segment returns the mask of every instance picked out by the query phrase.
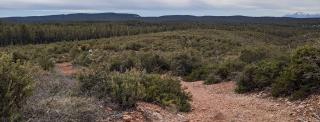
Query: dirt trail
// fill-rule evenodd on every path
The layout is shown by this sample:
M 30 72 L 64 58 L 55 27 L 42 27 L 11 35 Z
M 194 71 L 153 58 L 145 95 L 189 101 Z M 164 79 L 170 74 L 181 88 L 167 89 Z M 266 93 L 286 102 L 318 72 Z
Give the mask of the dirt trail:
M 223 122 L 285 122 L 296 121 L 295 113 L 291 106 L 287 105 L 282 102 L 275 101 L 268 99 L 264 99 L 260 98 L 250 95 L 242 95 L 234 93 L 235 83 L 233 82 L 226 82 L 218 84 L 212 85 L 205 85 L 201 81 L 197 82 L 182 82 L 183 87 L 187 87 L 186 91 L 192 93 L 192 111 L 188 113 L 176 114 L 167 111 L 157 106 L 151 104 L 145 103 L 139 103 L 137 109 L 139 110 L 127 115 L 124 111 L 124 120 L 128 117 L 130 121 L 137 121 L 141 120 L 141 117 L 134 117 L 137 115 L 144 115 L 144 118 L 148 118 L 152 121 L 185 121 L 187 120 L 192 122 L 196 121 L 205 122 L 210 122 L 214 121 Z M 56 71 L 61 75 L 65 77 L 70 77 L 76 73 L 77 69 L 70 63 L 62 63 L 60 64 L 56 64 Z M 69 78 L 67 79 L 73 81 L 73 79 Z M 155 116 L 155 120 L 153 116 Z
M 69 77 L 75 74 L 76 72 L 77 74 L 77 72 L 76 68 L 71 64 L 73 63 L 67 62 L 63 62 L 65 63 L 60 63 L 56 64 L 55 69 L 57 72 L 64 76 L 68 76 Z
M 192 105 L 193 111 L 184 115 L 191 121 L 197 121 L 206 122 L 219 121 L 223 122 L 225 121 L 230 122 L 234 121 L 239 122 L 283 122 L 294 121 L 296 120 L 292 112 L 293 112 L 292 107 L 288 106 L 285 104 L 268 99 L 264 99 L 248 95 L 242 95 L 234 93 L 235 83 L 233 82 L 228 82 L 212 85 L 203 85 L 203 82 L 182 82 L 182 85 L 188 89 L 185 90 L 192 94 Z

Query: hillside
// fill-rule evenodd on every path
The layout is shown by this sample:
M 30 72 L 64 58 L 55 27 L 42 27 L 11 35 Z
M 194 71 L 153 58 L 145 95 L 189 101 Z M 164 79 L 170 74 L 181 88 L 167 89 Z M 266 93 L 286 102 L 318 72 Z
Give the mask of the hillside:
M 295 23 L 308 22 L 310 23 L 319 21 L 319 19 L 313 18 L 297 19 L 299 18 L 288 18 L 293 16 L 283 17 L 258 17 L 236 16 L 203 16 L 181 15 L 172 15 L 156 17 L 143 17 L 136 14 L 114 13 L 98 13 L 94 14 L 82 13 L 76 14 L 54 15 L 44 16 L 40 16 L 20 17 L 16 17 L 0 18 L 1 21 L 9 22 L 28 23 L 35 23 L 42 22 L 40 23 L 55 22 L 76 22 L 99 21 L 132 21 L 155 22 L 191 22 L 214 23 L 250 23 L 273 24 L 280 24 Z
M 210 120 L 223 121 L 293 121 L 319 121 L 319 108 L 317 91 L 320 87 L 319 79 L 320 67 L 319 63 L 320 51 L 320 35 L 317 28 L 310 27 L 267 25 L 215 25 L 215 29 L 204 26 L 199 26 L 177 30 L 165 30 L 161 32 L 138 33 L 134 35 L 121 35 L 104 38 L 73 41 L 55 42 L 47 44 L 12 45 L 0 48 L 0 77 L 4 93 L 9 89 L 11 93 L 21 97 L 17 98 L 13 95 L 6 96 L 0 104 L 4 106 L 9 102 L 13 102 L 17 105 L 4 110 L 6 114 L 1 114 L 5 119 L 19 114 L 19 120 L 34 121 L 147 121 L 202 121 Z M 12 89 L 11 84 L 19 86 Z M 173 27 L 166 24 L 167 28 Z
M 311 14 L 300 12 L 296 12 L 298 13 L 289 14 L 284 17 L 298 18 L 320 18 L 320 14 Z

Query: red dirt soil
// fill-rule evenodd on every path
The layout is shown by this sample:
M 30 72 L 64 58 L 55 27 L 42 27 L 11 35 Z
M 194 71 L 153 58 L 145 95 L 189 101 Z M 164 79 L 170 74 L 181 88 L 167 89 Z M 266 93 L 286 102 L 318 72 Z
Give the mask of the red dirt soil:
M 234 93 L 235 83 L 233 82 L 226 82 L 218 84 L 212 85 L 203 85 L 203 82 L 182 82 L 183 87 L 188 88 L 185 90 L 192 94 L 192 112 L 188 113 L 185 115 L 191 122 L 195 121 L 208 122 L 216 121 L 223 122 L 228 122 L 232 121 L 241 122 L 284 122 L 295 121 L 296 119 L 292 114 L 293 111 L 291 106 L 267 99 L 258 98 L 248 95 L 242 95 Z
M 56 64 L 56 68 L 58 71 L 59 72 L 63 75 L 66 76 L 71 76 L 75 74 L 76 73 L 77 73 L 76 67 L 75 69 L 74 66 L 71 64 L 73 63 L 67 62 L 64 63 L 62 63 Z

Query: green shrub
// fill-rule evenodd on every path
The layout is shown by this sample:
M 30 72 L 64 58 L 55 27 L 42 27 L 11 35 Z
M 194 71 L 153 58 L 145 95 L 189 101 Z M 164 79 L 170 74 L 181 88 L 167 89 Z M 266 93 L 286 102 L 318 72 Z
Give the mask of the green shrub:
M 42 69 L 47 70 L 51 70 L 54 66 L 54 62 L 52 58 L 50 56 L 46 55 L 43 55 L 39 57 L 37 61 L 37 62 L 41 67 Z
M 86 95 L 89 96 L 94 96 L 101 99 L 107 97 L 106 95 L 108 95 L 111 91 L 111 82 L 107 82 L 108 78 L 106 75 L 107 73 L 105 72 L 93 70 L 86 70 L 82 72 L 77 77 L 80 84 L 80 94 Z
M 291 62 L 287 68 L 282 72 L 277 82 L 273 85 L 272 90 L 272 95 L 277 97 L 282 96 L 289 96 L 293 99 L 301 99 L 306 97 L 320 88 L 320 76 L 319 78 L 320 70 L 320 50 L 317 48 L 306 46 L 296 50 L 293 54 L 291 58 Z
M 111 77 L 112 87 L 111 96 L 120 106 L 125 107 L 130 107 L 134 106 L 137 101 L 142 100 L 145 96 L 145 88 L 143 84 L 142 85 L 143 78 L 142 74 L 141 74 L 137 72 L 129 72 L 124 74 L 118 73 L 112 73 L 110 77 Z
M 92 61 L 90 57 L 90 53 L 88 52 L 83 52 L 81 53 L 74 59 L 74 63 L 80 65 L 84 66 L 88 66 Z
M 191 72 L 192 74 L 193 69 L 194 69 L 200 66 L 199 63 L 198 59 L 196 57 L 186 54 L 179 54 L 175 56 L 171 59 L 171 64 L 170 68 L 172 72 L 176 75 L 182 76 L 186 76 L 190 74 Z
M 224 67 L 228 69 L 228 71 L 233 72 L 239 72 L 243 71 L 244 68 L 247 64 L 244 62 L 240 60 L 229 60 L 225 61 L 221 64 L 223 68 Z
M 14 62 L 13 58 L 6 54 L 0 54 L 0 108 L 0 120 L 5 121 L 15 121 L 20 118 L 20 110 L 22 107 L 26 99 L 30 94 L 31 96 L 32 88 L 33 90 L 32 85 L 33 81 L 29 71 L 28 70 L 28 66 L 23 64 L 23 63 L 18 62 Z
M 22 61 L 23 62 L 28 60 L 27 55 L 26 57 L 24 53 L 23 55 L 23 53 L 19 51 L 16 51 L 12 53 L 12 58 L 14 62 L 17 62 Z
M 222 79 L 214 73 L 210 73 L 212 74 L 209 74 L 206 78 L 204 82 L 204 84 L 208 85 L 212 84 L 216 84 L 221 82 L 224 80 Z
M 211 72 L 208 67 L 206 67 L 202 66 L 202 67 L 194 69 L 191 74 L 190 74 L 184 79 L 187 81 L 194 82 L 192 81 L 204 80 L 206 79 L 210 71 Z
M 80 51 L 79 48 L 76 46 L 75 46 L 71 48 L 69 52 L 69 56 L 73 59 L 74 59 L 81 53 L 81 49 Z
M 122 108 L 126 108 L 134 106 L 137 101 L 144 101 L 161 104 L 162 105 L 176 105 L 179 110 L 184 111 L 190 111 L 190 105 L 188 101 L 190 100 L 190 96 L 182 90 L 179 80 L 173 78 L 168 76 L 164 77 L 160 75 L 156 75 L 146 74 L 140 71 L 132 70 L 133 71 L 123 73 L 115 72 L 108 73 L 106 72 L 90 72 L 88 71 L 83 73 L 78 77 L 80 84 L 81 93 L 87 95 L 91 96 L 95 96 L 101 99 L 104 98 L 111 98 L 114 102 L 119 104 Z
M 128 57 L 124 59 L 118 59 L 114 60 L 111 62 L 110 71 L 115 71 L 123 73 L 129 70 L 130 70 L 135 67 L 135 62 L 132 58 L 128 58 Z
M 147 73 L 162 73 L 166 71 L 170 70 L 170 67 L 166 60 L 162 57 L 156 54 L 148 53 L 149 54 L 145 54 L 140 57 L 141 65 L 141 67 L 145 70 L 146 70 Z
M 257 64 L 252 64 L 246 67 L 240 77 L 239 81 L 237 82 L 237 86 L 236 91 L 240 93 L 253 91 L 256 90 L 262 90 L 266 87 L 270 87 L 275 81 L 275 79 L 279 77 L 280 73 L 281 72 L 283 68 L 283 64 L 277 61 L 262 61 Z
M 266 50 L 262 48 L 248 48 L 243 50 L 242 49 L 239 59 L 242 61 L 248 63 L 253 63 L 258 62 L 262 60 L 267 58 L 268 56 L 267 50 Z
M 170 76 L 150 75 L 145 75 L 144 80 L 144 84 L 146 88 L 146 95 L 144 99 L 148 102 L 153 102 L 158 103 L 162 105 L 168 106 L 169 105 L 176 105 L 178 109 L 179 110 L 185 112 L 189 111 L 191 110 L 191 106 L 189 102 L 188 102 L 190 99 L 190 95 L 183 91 L 181 87 L 180 81 Z
M 139 43 L 130 42 L 132 43 L 127 43 L 124 48 L 124 49 L 129 50 L 138 51 L 142 48 L 145 47 L 145 46 Z

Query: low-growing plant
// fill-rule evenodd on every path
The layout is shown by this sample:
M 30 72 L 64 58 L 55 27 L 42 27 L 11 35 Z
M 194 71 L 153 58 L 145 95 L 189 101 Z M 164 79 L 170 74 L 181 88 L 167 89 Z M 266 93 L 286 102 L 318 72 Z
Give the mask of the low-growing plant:
M 224 79 L 222 79 L 214 73 L 210 73 L 212 74 L 209 74 L 206 78 L 204 82 L 204 84 L 208 85 L 212 84 L 216 84 L 224 81 L 222 80 Z
M 33 80 L 31 75 L 28 69 L 28 65 L 24 65 L 26 64 L 19 62 L 14 62 L 13 58 L 10 56 L 6 54 L 0 54 L 0 108 L 0 120 L 3 121 L 16 121 L 21 118 L 20 114 L 20 110 L 22 107 L 27 97 L 31 95 L 33 87 Z
M 52 58 L 50 56 L 46 55 L 43 55 L 39 57 L 37 61 L 37 62 L 41 67 L 42 69 L 47 70 L 51 70 L 54 66 L 54 62 Z
M 249 63 L 253 63 L 258 62 L 262 60 L 267 58 L 268 56 L 267 50 L 266 50 L 262 48 L 245 48 L 247 49 L 243 49 L 241 52 L 239 59 L 244 62 Z
M 240 93 L 253 91 L 256 90 L 262 90 L 267 87 L 270 87 L 275 81 L 279 76 L 281 71 L 282 71 L 284 64 L 281 63 L 277 61 L 262 61 L 257 64 L 252 64 L 247 66 L 244 70 L 240 77 L 239 81 L 237 82 L 237 86 L 236 91 Z
M 92 61 L 90 57 L 91 54 L 89 52 L 85 51 L 83 52 L 82 52 L 74 59 L 74 63 L 82 66 L 88 66 Z
M 205 80 L 211 71 L 210 68 L 203 66 L 198 68 L 197 68 L 192 71 L 192 73 L 187 76 L 186 76 L 185 80 L 191 82 L 201 80 Z
M 317 48 L 308 46 L 304 46 L 306 47 L 299 48 L 294 52 L 291 58 L 291 62 L 287 68 L 281 73 L 280 77 L 274 85 L 273 84 L 272 91 L 272 95 L 276 97 L 283 96 L 290 96 L 292 100 L 293 99 L 302 99 L 306 97 L 312 93 L 317 91 L 320 87 L 320 76 L 319 78 L 320 70 L 320 50 Z
M 130 42 L 132 43 L 127 43 L 124 47 L 125 50 L 129 50 L 138 51 L 142 48 L 145 47 L 144 45 L 136 42 Z
M 23 62 L 28 60 L 28 57 L 23 54 L 23 53 L 19 51 L 16 51 L 12 53 L 12 58 L 14 62 L 17 62 L 22 61 Z
M 150 75 L 145 75 L 144 80 L 144 84 L 146 88 L 146 95 L 144 99 L 145 100 L 149 102 L 153 102 L 161 104 L 166 106 L 173 105 L 177 106 L 178 111 L 187 112 L 191 110 L 191 106 L 189 102 L 190 98 L 190 95 L 183 91 L 179 80 L 170 76 Z
M 194 56 L 191 56 L 191 54 L 186 54 L 182 53 L 184 54 L 179 54 L 174 56 L 171 60 L 171 64 L 170 68 L 172 72 L 176 75 L 182 76 L 186 76 L 190 74 L 194 69 L 200 66 L 198 59 Z
M 115 71 L 123 73 L 129 70 L 130 70 L 136 66 L 135 64 L 137 63 L 134 61 L 134 59 L 128 57 L 124 59 L 116 59 L 111 62 L 110 71 Z
M 81 93 L 86 95 L 95 96 L 100 99 L 107 98 L 111 98 L 114 102 L 119 104 L 122 108 L 126 108 L 134 106 L 137 101 L 145 101 L 155 103 L 166 106 L 169 105 L 175 105 L 181 111 L 190 111 L 190 105 L 188 101 L 190 100 L 190 96 L 182 90 L 179 80 L 168 76 L 162 77 L 164 76 L 158 75 L 146 74 L 143 72 L 135 70 L 133 70 L 124 73 L 114 72 L 109 73 L 105 72 L 85 72 L 81 74 L 78 78 L 80 82 Z
M 146 70 L 147 73 L 160 73 L 170 70 L 170 66 L 164 58 L 159 55 L 150 53 L 146 54 L 145 54 L 140 57 L 141 67 L 145 70 Z

